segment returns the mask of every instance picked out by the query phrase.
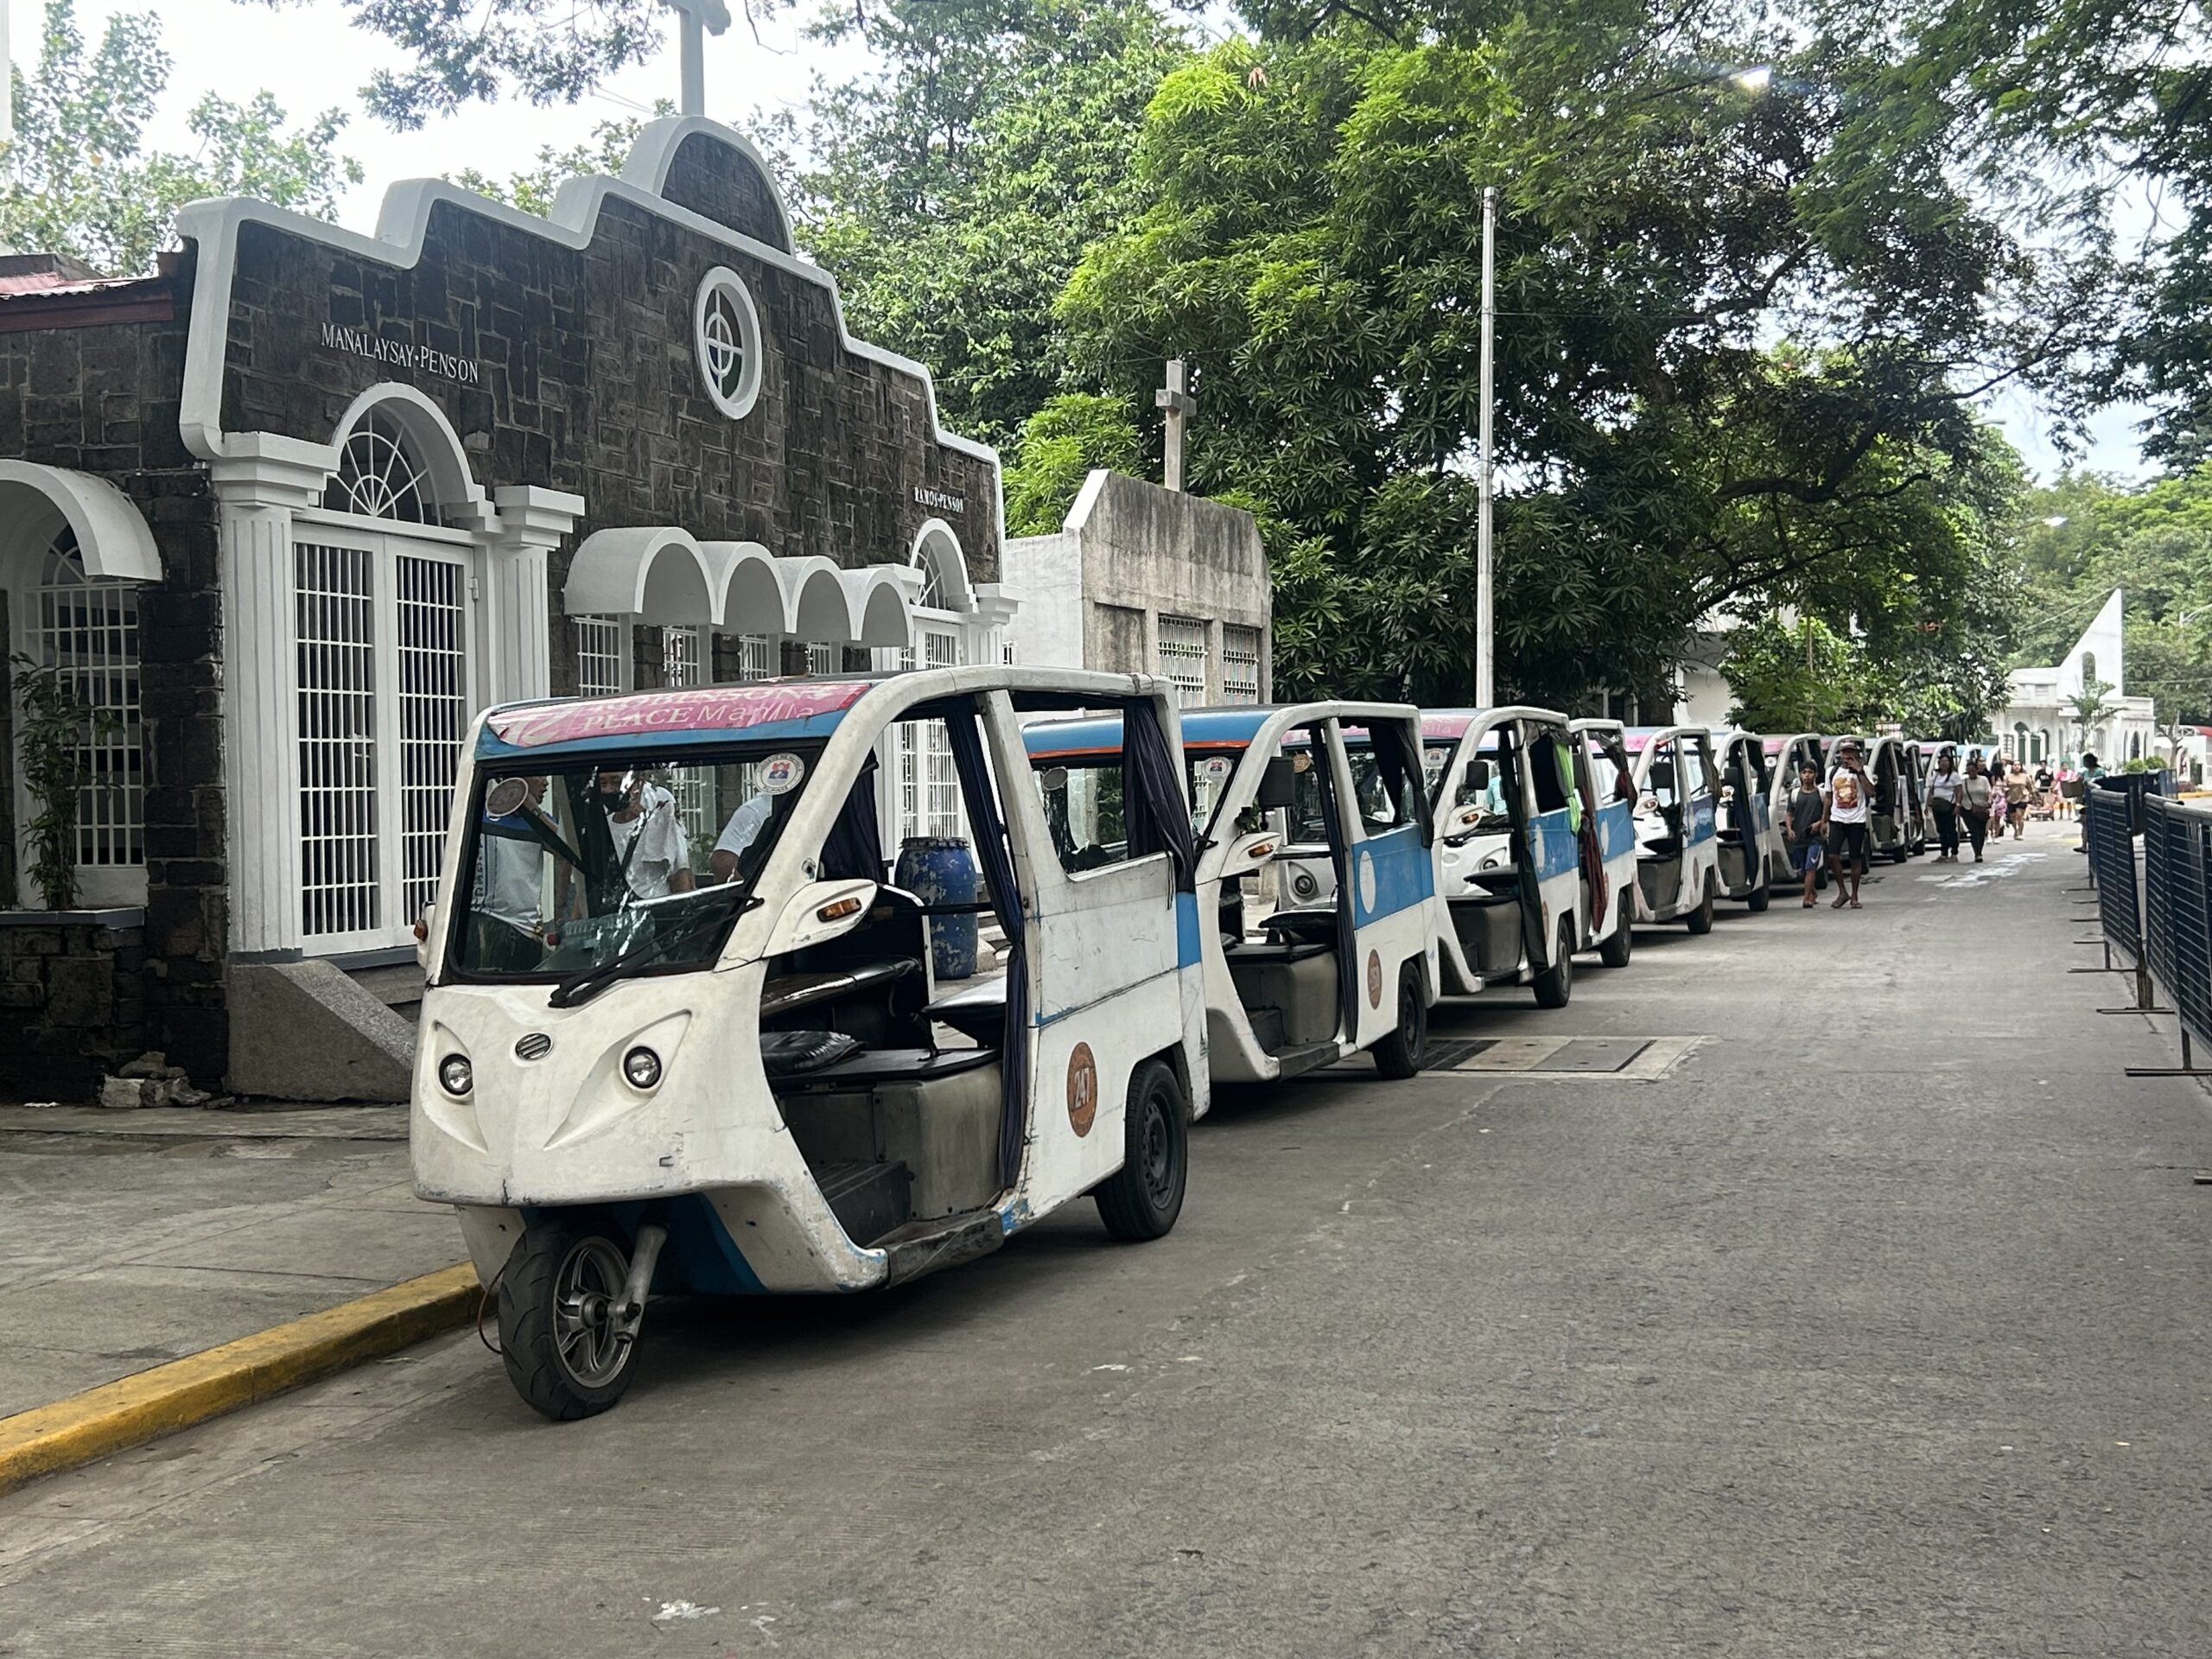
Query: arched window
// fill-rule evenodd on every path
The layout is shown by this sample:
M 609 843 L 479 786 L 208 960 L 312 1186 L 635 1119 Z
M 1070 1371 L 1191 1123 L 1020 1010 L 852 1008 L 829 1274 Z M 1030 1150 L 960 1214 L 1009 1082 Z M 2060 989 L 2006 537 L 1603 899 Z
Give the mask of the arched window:
M 82 731 L 79 747 L 81 774 L 86 780 L 79 795 L 75 861 L 80 870 L 130 868 L 143 866 L 143 766 L 141 734 L 138 609 L 137 590 L 127 583 L 86 577 L 74 532 L 64 525 L 44 552 L 38 585 L 32 594 L 26 644 L 34 660 L 60 673 L 81 704 L 99 713 Z
M 2082 654 L 2081 667 L 2082 683 L 2085 689 L 2096 677 L 2096 659 L 2094 652 L 2085 651 Z
M 339 467 L 327 487 L 323 505 L 327 510 L 410 524 L 434 524 L 439 522 L 434 490 L 427 467 L 397 420 L 380 410 L 371 410 L 358 424 L 342 444 Z

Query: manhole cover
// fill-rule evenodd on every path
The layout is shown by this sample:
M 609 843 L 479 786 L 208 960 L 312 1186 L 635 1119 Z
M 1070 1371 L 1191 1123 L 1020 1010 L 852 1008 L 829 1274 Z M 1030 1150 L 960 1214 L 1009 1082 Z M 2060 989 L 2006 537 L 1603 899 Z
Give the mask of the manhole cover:
M 1651 1046 L 1649 1039 L 1580 1039 L 1568 1041 L 1559 1050 L 1544 1059 L 1537 1069 L 1544 1071 L 1611 1073 L 1623 1069 Z
M 1466 1039 L 1427 1044 L 1423 1058 L 1423 1070 L 1452 1069 L 1468 1058 L 1493 1046 L 1495 1039 Z

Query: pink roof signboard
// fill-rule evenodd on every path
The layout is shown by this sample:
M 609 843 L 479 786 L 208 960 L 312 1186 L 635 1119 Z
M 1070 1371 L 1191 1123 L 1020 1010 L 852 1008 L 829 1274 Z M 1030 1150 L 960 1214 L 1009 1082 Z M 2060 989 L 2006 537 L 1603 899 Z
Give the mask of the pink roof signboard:
M 494 713 L 487 721 L 487 731 L 501 743 L 524 748 L 600 739 L 739 731 L 844 712 L 870 688 L 869 681 L 778 683 L 714 686 L 527 706 Z

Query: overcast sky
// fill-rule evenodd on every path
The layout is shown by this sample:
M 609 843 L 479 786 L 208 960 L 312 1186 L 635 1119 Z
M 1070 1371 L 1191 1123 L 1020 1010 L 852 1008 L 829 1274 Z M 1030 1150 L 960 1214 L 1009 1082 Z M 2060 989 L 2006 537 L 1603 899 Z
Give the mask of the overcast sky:
M 319 0 L 279 9 L 234 0 L 79 0 L 79 16 L 90 41 L 115 11 L 153 10 L 162 17 L 165 44 L 175 60 L 169 89 L 149 137 L 162 148 L 188 149 L 184 113 L 210 88 L 239 101 L 266 87 L 296 121 L 334 105 L 353 113 L 341 149 L 362 163 L 367 178 L 342 204 L 342 221 L 362 231 L 372 230 L 384 188 L 394 181 L 474 168 L 496 177 L 531 166 L 540 146 L 581 142 L 598 120 L 649 113 L 653 99 L 677 95 L 677 73 L 672 20 L 665 54 L 575 105 L 539 110 L 521 103 L 474 106 L 415 133 L 391 133 L 359 111 L 358 92 L 376 67 L 400 63 L 404 54 L 380 37 L 348 26 L 337 5 Z M 855 72 L 863 60 L 855 47 L 832 53 L 799 40 L 796 17 L 812 15 L 812 0 L 800 0 L 797 8 L 767 25 L 757 44 L 739 15 L 728 34 L 707 42 L 706 82 L 709 112 L 743 130 L 762 114 L 800 105 L 817 72 L 839 79 Z M 2058 466 L 2044 418 L 2024 398 L 2007 395 L 1990 409 L 2035 473 L 2046 476 Z M 2094 426 L 2088 465 L 2130 476 L 2143 471 L 2134 425 L 2141 410 L 2107 411 Z M 10 43 L 19 63 L 35 62 L 41 0 L 0 0 L 10 10 Z

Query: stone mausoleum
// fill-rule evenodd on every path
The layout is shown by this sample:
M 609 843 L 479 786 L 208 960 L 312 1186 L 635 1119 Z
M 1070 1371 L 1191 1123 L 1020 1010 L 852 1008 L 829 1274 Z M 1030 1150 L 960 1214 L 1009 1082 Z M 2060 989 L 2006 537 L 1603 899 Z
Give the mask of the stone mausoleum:
M 410 925 L 434 891 L 458 738 L 488 702 L 817 671 L 995 659 L 1008 648 L 998 459 L 939 426 L 925 370 L 849 337 L 831 278 L 794 253 L 788 219 L 759 154 L 728 130 L 689 116 L 647 126 L 620 177 L 573 180 L 543 220 L 435 181 L 395 188 L 371 237 L 241 200 L 196 204 L 181 219 L 181 250 L 149 278 L 105 281 L 50 259 L 0 264 L 0 596 L 10 648 L 55 666 L 112 717 L 84 738 L 92 777 L 76 829 L 77 906 L 41 912 L 22 852 L 29 801 L 11 741 L 0 808 L 13 856 L 0 862 L 0 1096 L 81 1096 L 103 1071 L 153 1048 L 204 1085 L 293 1093 L 300 1075 L 330 1078 L 326 1094 L 378 1094 L 408 1029 L 363 987 L 411 959 Z M 950 830 L 957 797 L 948 756 L 899 753 L 883 769 L 887 834 Z M 286 1046 L 315 1065 L 287 1071 Z

